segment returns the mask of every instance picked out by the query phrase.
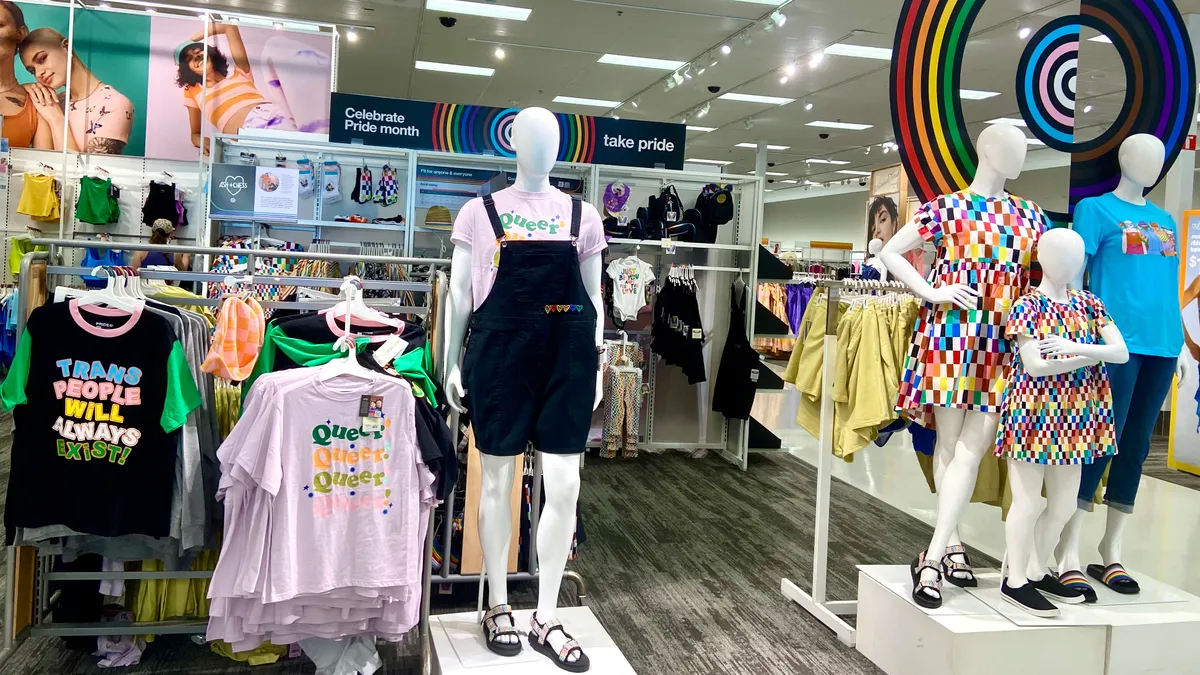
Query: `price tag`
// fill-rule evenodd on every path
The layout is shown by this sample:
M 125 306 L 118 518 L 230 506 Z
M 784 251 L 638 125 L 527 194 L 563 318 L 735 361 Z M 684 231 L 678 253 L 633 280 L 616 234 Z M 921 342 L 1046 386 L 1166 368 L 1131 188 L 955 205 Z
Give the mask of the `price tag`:
M 667 238 L 663 238 L 661 241 L 661 245 L 664 253 L 670 255 L 675 254 L 676 250 L 676 246 L 674 240 Z
M 752 383 L 758 383 L 760 376 L 760 372 L 758 368 L 755 368 L 750 371 L 750 379 Z
M 394 361 L 396 357 L 402 354 L 407 345 L 406 341 L 398 336 L 389 337 L 374 353 L 373 357 L 377 364 L 383 367 L 387 367 Z
M 703 338 L 702 329 L 698 328 L 693 328 L 691 334 L 692 339 L 698 340 Z
M 361 420 L 361 431 L 369 433 L 383 431 L 384 427 L 383 396 L 364 395 L 360 399 L 360 406 L 359 413 Z

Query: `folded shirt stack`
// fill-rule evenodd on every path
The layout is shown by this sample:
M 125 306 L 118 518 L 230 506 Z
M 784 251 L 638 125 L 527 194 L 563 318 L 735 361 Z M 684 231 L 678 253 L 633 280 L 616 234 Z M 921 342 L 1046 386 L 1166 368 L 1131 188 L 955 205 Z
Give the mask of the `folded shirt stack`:
M 235 652 L 251 650 L 266 642 L 288 644 L 309 638 L 335 639 L 364 634 L 397 641 L 419 622 L 424 541 L 434 503 L 434 477 L 422 461 L 415 434 L 415 404 L 410 385 L 402 380 L 362 369 L 339 375 L 336 363 L 325 367 L 295 369 L 264 375 L 251 387 L 241 419 L 218 451 L 222 477 L 217 497 L 224 502 L 225 528 L 221 553 L 208 593 L 211 602 L 207 639 L 228 641 Z

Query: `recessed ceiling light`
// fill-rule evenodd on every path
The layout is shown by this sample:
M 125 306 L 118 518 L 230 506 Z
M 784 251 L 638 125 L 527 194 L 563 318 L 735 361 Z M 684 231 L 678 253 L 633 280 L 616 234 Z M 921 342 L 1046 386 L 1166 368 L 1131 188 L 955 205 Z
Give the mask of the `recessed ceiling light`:
M 775 145 L 767 144 L 767 150 L 784 151 L 788 150 L 792 146 L 782 145 Z M 746 142 L 739 143 L 734 147 L 753 149 L 757 149 L 757 144 Z
M 527 8 L 504 6 L 489 3 L 471 2 L 464 0 L 426 0 L 425 7 L 428 10 L 442 11 L 459 14 L 520 21 L 526 21 L 533 10 Z
M 687 62 L 680 61 L 613 54 L 604 54 L 596 61 L 600 63 L 669 71 L 675 70 L 687 65 Z
M 240 18 L 235 16 L 228 18 L 227 23 L 231 24 L 236 25 L 240 23 Z
M 153 7 L 147 7 L 145 11 L 146 11 L 146 13 L 154 14 L 158 11 Z
M 1088 104 L 1086 105 L 1085 105 L 1083 109 L 1083 113 L 1086 114 L 1090 113 L 1094 109 L 1092 104 Z
M 495 58 L 502 60 L 505 58 L 506 54 L 505 50 L 501 47 L 498 46 L 494 51 Z
M 987 121 L 988 124 L 1008 124 L 1021 127 L 1027 127 L 1027 123 L 1023 119 L 1017 118 L 998 118 Z
M 863 58 L 879 60 L 891 60 L 892 56 L 892 49 L 888 48 L 874 47 L 841 43 L 829 46 L 824 49 L 824 54 L 829 55 L 843 56 Z
M 839 170 L 835 173 L 847 175 L 862 176 L 869 176 L 872 174 L 869 172 L 860 171 L 852 170 Z
M 493 68 L 471 66 L 418 60 L 415 63 L 415 69 L 422 70 L 470 75 L 483 76 L 491 76 L 495 73 Z
M 346 33 L 346 38 L 351 42 L 356 42 L 359 36 L 357 32 L 353 29 L 349 29 Z
M 785 105 L 794 102 L 795 99 L 791 98 L 764 96 L 748 94 L 734 93 L 727 93 L 718 97 L 723 100 L 737 101 L 773 105 Z
M 108 3 L 104 2 L 100 2 L 98 6 L 103 9 L 110 9 L 111 7 Z
M 811 158 L 806 160 L 807 163 L 817 164 L 838 165 L 847 165 L 851 163 L 850 161 L 836 160 L 832 160 L 813 158 Z
M 1112 44 L 1112 39 L 1108 36 L 1104 34 L 1100 34 L 1100 35 L 1090 38 L 1089 37 L 1089 41 L 1100 43 Z
M 614 108 L 621 105 L 621 101 L 614 101 L 566 96 L 555 96 L 553 102 L 558 103 L 609 108 Z
M 788 76 L 785 75 L 780 78 L 780 84 L 786 84 L 789 80 Z
M 693 125 L 687 125 L 686 128 L 687 130 L 692 131 L 702 132 L 706 133 L 714 131 L 717 128 L 713 127 L 709 127 Z
M 1018 31 L 1018 35 L 1019 39 L 1023 40 L 1027 39 L 1031 34 L 1033 30 L 1029 27 L 1021 27 Z
M 985 100 L 1000 95 L 1000 92 L 982 90 L 962 89 L 960 93 L 961 98 L 971 100 Z
M 828 121 L 814 121 L 807 123 L 806 126 L 835 129 L 860 131 L 872 128 L 874 125 L 869 124 L 851 123 Z
M 688 158 L 690 159 L 685 159 L 685 163 L 712 164 L 710 165 L 726 166 L 734 163 L 732 161 L 714 160 L 706 159 Z
M 282 30 L 284 26 L 285 25 L 281 22 L 276 21 L 272 24 L 274 29 L 278 30 Z
M 720 49 L 723 54 L 728 55 L 732 52 L 732 45 L 727 43 L 722 45 Z

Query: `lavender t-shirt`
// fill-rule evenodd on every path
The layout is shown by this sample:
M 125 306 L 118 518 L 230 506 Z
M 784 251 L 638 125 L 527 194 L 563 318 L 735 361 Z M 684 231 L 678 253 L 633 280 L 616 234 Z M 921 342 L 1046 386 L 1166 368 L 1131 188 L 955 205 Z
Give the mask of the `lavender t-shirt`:
M 543 193 L 531 193 L 508 188 L 495 193 L 493 197 L 507 241 L 556 241 L 569 240 L 572 208 L 570 196 L 557 190 Z M 489 220 L 483 201 L 481 198 L 469 201 L 460 211 L 454 223 L 451 239 L 453 243 L 471 247 L 472 255 L 471 273 L 474 309 L 478 309 L 490 292 L 497 272 L 496 262 L 499 246 Z M 582 261 L 601 252 L 606 246 L 601 218 L 595 207 L 585 202 L 582 207 L 578 252 L 578 259 Z

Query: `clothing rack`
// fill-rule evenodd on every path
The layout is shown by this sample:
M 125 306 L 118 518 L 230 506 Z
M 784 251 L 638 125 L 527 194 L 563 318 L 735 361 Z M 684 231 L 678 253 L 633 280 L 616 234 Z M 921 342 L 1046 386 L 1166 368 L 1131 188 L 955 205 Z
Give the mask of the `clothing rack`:
M 0 653 L 0 665 L 9 658 L 18 643 L 28 636 L 69 636 L 205 634 L 208 620 L 169 620 L 145 622 L 57 623 L 46 621 L 52 611 L 48 585 L 49 581 L 83 581 L 157 579 L 161 580 L 211 578 L 212 572 L 187 570 L 167 571 L 52 572 L 51 555 L 39 555 L 35 568 L 32 624 L 14 639 L 12 632 L 15 621 L 16 546 L 10 544 L 7 548 L 3 649 Z M 420 313 L 426 315 L 426 326 L 432 334 L 445 316 L 447 284 L 444 270 L 451 263 L 448 259 L 380 256 L 347 256 L 325 253 L 146 244 L 123 245 L 122 249 L 198 255 L 237 255 L 326 260 L 337 262 L 378 262 L 392 264 L 430 266 L 429 282 L 365 281 L 364 287 L 391 290 L 407 290 L 428 293 L 425 307 L 404 308 L 386 304 L 389 300 L 375 301 L 397 313 Z M 46 291 L 52 290 L 51 276 L 91 274 L 93 268 L 49 265 L 57 259 L 56 248 L 92 248 L 97 242 L 86 240 L 36 238 L 32 243 L 49 247 L 48 251 L 29 252 L 22 259 L 19 276 L 19 288 L 31 288 L 33 263 L 46 262 Z M 431 636 L 429 619 L 434 528 L 437 509 L 432 509 L 424 549 L 423 597 L 418 625 L 423 675 L 434 674 L 437 661 Z M 250 264 L 247 281 L 299 287 L 340 287 L 346 280 L 252 274 Z M 147 278 L 224 283 L 225 274 L 143 269 L 138 272 Z M 17 333 L 23 332 L 30 293 L 19 293 Z M 326 302 L 262 303 L 264 307 L 274 305 L 317 310 L 337 301 Z M 214 305 L 216 300 L 166 298 L 167 303 L 187 305 Z M 444 354 L 435 344 L 434 379 L 439 378 Z M 444 574 L 439 583 L 474 581 L 477 577 L 446 578 Z M 433 297 L 434 277 L 441 279 L 438 297 Z M 443 505 L 452 517 L 453 498 Z M 447 526 L 445 536 L 449 543 L 452 530 Z M 577 587 L 583 593 L 582 579 Z
M 815 280 L 811 282 L 815 287 L 826 289 L 828 294 L 823 348 L 822 393 L 818 445 L 813 564 L 811 592 L 806 592 L 787 578 L 781 580 L 781 594 L 795 602 L 835 632 L 839 640 L 852 648 L 856 640 L 856 628 L 841 617 L 857 614 L 857 600 L 828 600 L 826 596 L 831 487 L 834 445 L 834 388 L 839 308 L 843 291 L 876 290 L 911 294 L 911 290 L 898 281 L 866 280 Z

